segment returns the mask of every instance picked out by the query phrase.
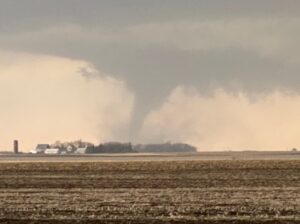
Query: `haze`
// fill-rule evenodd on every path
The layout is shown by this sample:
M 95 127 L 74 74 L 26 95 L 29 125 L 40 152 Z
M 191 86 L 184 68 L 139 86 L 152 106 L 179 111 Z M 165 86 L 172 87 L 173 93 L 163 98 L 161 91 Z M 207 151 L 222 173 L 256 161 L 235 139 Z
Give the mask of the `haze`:
M 29 150 L 38 143 L 51 143 L 57 140 L 70 140 L 83 139 L 96 143 L 108 141 L 130 141 L 134 143 L 186 142 L 195 145 L 201 150 L 282 150 L 300 147 L 300 97 L 299 93 L 300 75 L 300 15 L 300 2 L 293 0 L 280 1 L 276 0 L 184 0 L 125 0 L 121 1 L 95 0 L 84 1 L 80 0 L 0 0 L 0 149 L 10 149 L 14 139 L 19 139 L 23 150 Z

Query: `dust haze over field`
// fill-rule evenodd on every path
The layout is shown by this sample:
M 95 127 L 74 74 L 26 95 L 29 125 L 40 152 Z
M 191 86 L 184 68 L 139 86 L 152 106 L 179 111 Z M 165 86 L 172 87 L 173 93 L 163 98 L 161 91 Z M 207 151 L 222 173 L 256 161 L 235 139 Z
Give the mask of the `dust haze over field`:
M 79 0 L 48 1 L 26 0 L 21 2 L 2 0 L 0 10 L 0 95 L 1 149 L 10 149 L 13 138 L 19 139 L 24 150 L 28 150 L 40 142 L 50 143 L 56 140 L 72 140 L 81 138 L 97 143 L 105 141 L 159 142 L 178 141 L 186 142 L 206 150 L 242 149 L 275 150 L 289 149 L 300 145 L 298 134 L 300 105 L 299 86 L 300 57 L 299 45 L 300 3 L 292 0 L 282 1 L 276 0 L 254 1 L 238 0 L 221 1 L 189 0 L 185 1 L 175 0 L 158 1 L 138 0 L 115 1 L 103 0 L 91 0 L 87 3 Z
M 0 56 L 3 59 L 0 64 L 0 101 L 4 104 L 0 111 L 0 119 L 3 130 L 1 134 L 1 148 L 5 146 L 11 149 L 11 137 L 18 138 L 22 143 L 22 149 L 33 149 L 38 142 L 53 142 L 62 138 L 64 140 L 81 139 L 83 138 L 89 141 L 98 142 L 105 139 L 120 140 L 127 139 L 123 134 L 127 132 L 134 100 L 134 96 L 128 89 L 125 83 L 106 74 L 98 72 L 93 66 L 84 61 L 72 60 L 63 58 L 39 55 L 22 55 L 10 53 Z M 97 78 L 90 77 L 93 73 Z

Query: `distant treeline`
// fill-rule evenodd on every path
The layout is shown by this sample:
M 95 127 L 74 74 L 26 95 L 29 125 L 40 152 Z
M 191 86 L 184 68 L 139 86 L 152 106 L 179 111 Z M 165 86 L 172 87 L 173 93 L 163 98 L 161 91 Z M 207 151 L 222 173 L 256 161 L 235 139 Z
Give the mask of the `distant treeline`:
M 126 143 L 114 142 L 104 143 L 97 145 L 95 145 L 89 142 L 78 140 L 79 141 L 67 142 L 62 143 L 58 141 L 50 146 L 53 148 L 58 148 L 62 150 L 66 151 L 70 153 L 74 152 L 80 148 L 85 148 L 84 152 L 89 154 L 110 153 L 140 153 L 138 152 L 144 153 L 177 152 L 197 152 L 197 148 L 193 146 L 186 144 L 182 143 L 178 143 L 172 144 L 173 143 L 155 144 L 143 144 L 133 145 L 130 143 Z
M 164 144 L 142 144 L 134 146 L 134 150 L 138 152 L 150 153 L 153 152 L 196 152 L 197 150 L 197 148 L 193 146 L 187 144 L 181 143 L 171 144 L 173 143 L 166 143 Z
M 92 154 L 107 153 L 132 153 L 136 151 L 134 151 L 131 143 L 121 143 L 115 142 L 117 143 L 109 143 L 101 144 L 97 146 L 91 146 L 87 147 L 86 153 Z

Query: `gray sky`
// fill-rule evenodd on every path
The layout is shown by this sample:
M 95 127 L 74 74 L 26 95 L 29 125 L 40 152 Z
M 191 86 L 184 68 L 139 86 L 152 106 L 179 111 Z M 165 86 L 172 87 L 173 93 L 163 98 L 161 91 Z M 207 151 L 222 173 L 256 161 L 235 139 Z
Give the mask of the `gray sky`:
M 300 2 L 296 0 L 223 0 L 106 0 L 91 0 L 87 1 L 77 0 L 0 0 L 0 50 L 7 52 L 23 53 L 37 55 L 46 55 L 90 62 L 97 70 L 125 83 L 135 98 L 129 131 L 129 140 L 140 139 L 137 136 L 148 114 L 164 105 L 171 93 L 179 86 L 193 88 L 201 96 L 213 96 L 215 89 L 222 89 L 229 93 L 243 92 L 248 95 L 267 94 L 276 91 L 298 92 L 300 81 L 299 77 L 300 67 L 300 20 L 299 16 Z M 167 137 L 156 140 L 167 141 Z

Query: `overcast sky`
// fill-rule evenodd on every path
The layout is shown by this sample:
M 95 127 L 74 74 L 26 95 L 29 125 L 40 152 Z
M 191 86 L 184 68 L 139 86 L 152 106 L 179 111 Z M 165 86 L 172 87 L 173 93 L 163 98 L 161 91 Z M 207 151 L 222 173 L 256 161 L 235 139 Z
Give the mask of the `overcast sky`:
M 1 125 L 0 148 L 8 148 L 15 137 L 23 141 L 27 150 L 40 141 L 68 140 L 83 138 L 95 142 L 116 140 L 138 142 L 184 141 L 196 145 L 200 149 L 284 149 L 300 146 L 300 118 L 299 86 L 300 58 L 300 1 L 295 0 L 108 0 L 0 0 L 0 100 L 1 105 L 0 118 Z M 72 113 L 73 119 L 65 119 Z M 58 127 L 55 120 L 61 120 Z

